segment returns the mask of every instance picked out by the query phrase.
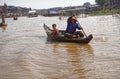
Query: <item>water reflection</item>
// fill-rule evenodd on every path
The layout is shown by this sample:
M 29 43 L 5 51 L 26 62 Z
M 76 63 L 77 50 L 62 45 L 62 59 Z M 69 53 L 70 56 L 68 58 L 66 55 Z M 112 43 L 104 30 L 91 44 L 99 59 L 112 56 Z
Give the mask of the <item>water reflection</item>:
M 3 26 L 1 27 L 3 32 L 6 30 L 7 26 Z
M 66 44 L 67 52 L 69 56 L 70 57 L 68 61 L 73 67 L 73 75 L 75 76 L 74 79 L 87 79 L 86 76 L 86 71 L 89 71 L 91 69 L 87 69 L 85 66 L 89 64 L 93 63 L 93 52 L 92 47 L 88 44 L 84 44 L 86 45 L 79 45 L 81 46 L 77 45 L 67 45 Z
M 7 28 L 5 32 L 1 32 L 2 28 L 0 28 L 0 73 L 0 79 L 53 79 L 97 79 L 95 78 L 102 79 L 120 79 L 119 72 L 120 74 L 120 49 L 119 51 L 120 43 L 120 21 L 117 17 L 105 16 L 97 16 L 95 17 L 89 17 L 81 19 L 78 18 L 83 26 L 85 26 L 84 29 L 87 35 L 88 34 L 93 34 L 94 38 L 90 43 L 90 45 L 86 44 L 85 45 L 74 43 L 51 42 L 46 40 L 47 36 L 46 35 L 43 27 L 43 23 L 45 23 L 48 25 L 55 23 L 59 26 L 59 29 L 65 29 L 66 23 L 65 19 L 60 21 L 59 22 L 58 17 L 42 17 L 32 18 L 20 17 L 18 21 L 16 21 L 10 20 L 13 18 L 7 18 L 6 21 L 9 26 Z
M 59 73 L 57 72 L 55 73 L 62 74 L 61 76 L 58 76 L 57 79 L 61 79 L 61 78 L 63 75 L 63 78 L 67 79 L 71 78 L 72 79 L 88 79 L 87 77 L 92 75 L 90 74 L 94 74 L 91 72 L 89 74 L 89 71 L 94 69 L 93 62 L 94 57 L 93 50 L 91 46 L 92 45 L 87 44 L 83 44 L 67 43 L 61 43 L 51 42 L 53 46 L 53 48 L 51 47 L 53 50 L 54 58 L 55 56 L 56 60 L 60 60 L 58 63 L 58 61 L 56 62 L 57 68 L 57 69 L 60 68 L 59 71 L 63 71 L 62 72 L 62 73 L 60 72 Z M 63 73 L 63 72 L 65 72 L 68 71 L 67 73 Z M 64 51 L 66 52 L 61 52 Z

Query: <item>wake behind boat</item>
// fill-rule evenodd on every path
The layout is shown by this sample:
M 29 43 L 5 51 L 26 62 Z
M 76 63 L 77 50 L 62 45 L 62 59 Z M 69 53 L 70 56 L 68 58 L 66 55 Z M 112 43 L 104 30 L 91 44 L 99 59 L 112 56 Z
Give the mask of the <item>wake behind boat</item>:
M 65 32 L 65 30 L 59 30 L 59 35 L 57 36 L 58 35 L 54 35 L 52 34 L 53 30 L 49 28 L 45 23 L 44 26 L 43 26 L 45 31 L 47 35 L 47 39 L 48 41 L 52 41 L 65 42 L 78 43 L 89 43 L 92 39 L 93 37 L 91 33 L 90 35 L 86 37 L 84 36 L 85 37 L 75 38 L 68 38 L 64 36 Z

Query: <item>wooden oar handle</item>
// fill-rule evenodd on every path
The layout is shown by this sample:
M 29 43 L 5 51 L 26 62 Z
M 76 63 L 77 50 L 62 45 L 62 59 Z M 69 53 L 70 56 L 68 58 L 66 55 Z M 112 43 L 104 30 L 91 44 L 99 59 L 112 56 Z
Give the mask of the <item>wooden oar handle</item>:
M 84 31 L 78 20 L 75 20 L 78 22 L 79 26 L 81 26 L 83 32 L 86 37 L 87 37 L 87 36 Z

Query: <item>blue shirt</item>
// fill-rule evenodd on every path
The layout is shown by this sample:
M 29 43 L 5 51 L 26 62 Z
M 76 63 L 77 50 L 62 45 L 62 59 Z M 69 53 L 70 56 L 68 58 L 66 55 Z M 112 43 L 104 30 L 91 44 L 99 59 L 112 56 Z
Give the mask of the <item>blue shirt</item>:
M 81 29 L 79 25 L 77 24 L 79 23 L 70 23 L 67 25 L 66 32 L 67 33 L 71 33 L 72 34 L 76 32 L 76 29 Z

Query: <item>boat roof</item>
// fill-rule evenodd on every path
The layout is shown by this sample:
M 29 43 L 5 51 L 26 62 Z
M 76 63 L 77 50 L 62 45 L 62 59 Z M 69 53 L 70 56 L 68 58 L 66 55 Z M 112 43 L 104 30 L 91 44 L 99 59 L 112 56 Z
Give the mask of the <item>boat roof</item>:
M 35 10 L 31 10 L 31 11 L 28 12 L 30 13 L 36 13 L 36 11 Z

